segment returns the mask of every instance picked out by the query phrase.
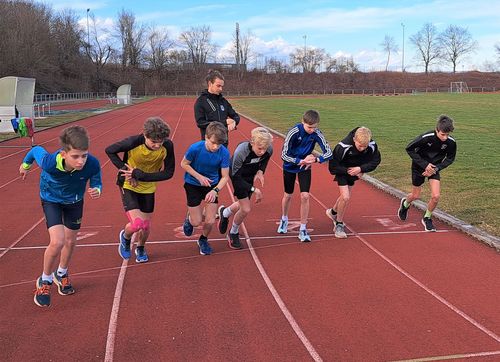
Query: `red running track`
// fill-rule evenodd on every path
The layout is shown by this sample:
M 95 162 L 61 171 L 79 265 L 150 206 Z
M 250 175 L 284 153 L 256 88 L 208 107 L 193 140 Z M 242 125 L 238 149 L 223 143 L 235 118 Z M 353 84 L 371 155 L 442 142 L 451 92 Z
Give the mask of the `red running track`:
M 107 160 L 103 149 L 109 144 L 128 135 L 139 133 L 146 116 L 160 115 L 171 124 L 178 165 L 188 145 L 198 140 L 199 133 L 194 124 L 193 99 L 170 98 L 155 100 L 82 120 L 91 135 L 91 152 L 101 160 L 104 183 L 103 196 L 98 200 L 86 200 L 84 222 L 71 266 L 72 281 L 78 293 L 65 297 L 59 296 L 54 288 L 51 308 L 43 309 L 33 303 L 32 295 L 35 279 L 41 271 L 43 254 L 48 238 L 38 196 L 39 169 L 34 168 L 24 182 L 19 180 L 17 170 L 26 149 L 0 149 L 0 188 L 1 194 L 0 223 L 0 295 L 4 305 L 1 311 L 0 338 L 2 361 L 54 360 L 215 360 L 284 361 L 331 360 L 364 361 L 458 359 L 492 361 L 500 359 L 499 258 L 495 251 L 440 223 L 437 233 L 423 233 L 419 213 L 412 209 L 407 223 L 401 223 L 396 216 L 399 201 L 363 182 L 357 182 L 346 219 L 350 237 L 342 240 L 333 238 L 331 222 L 324 214 L 338 195 L 325 164 L 314 166 L 309 227 L 314 242 L 302 245 L 297 239 L 298 197 L 294 198 L 291 213 L 291 231 L 286 235 L 276 234 L 283 190 L 280 155 L 282 139 L 275 139 L 275 152 L 267 170 L 263 204 L 255 206 L 242 228 L 246 236 L 245 249 L 237 251 L 229 249 L 223 236 L 214 230 L 211 236 L 214 255 L 199 256 L 195 235 L 188 238 L 182 234 L 181 225 L 186 211 L 182 172 L 179 166 L 173 179 L 159 184 L 153 230 L 147 247 L 151 262 L 144 264 L 122 261 L 117 252 L 117 236 L 126 220 L 114 181 L 116 170 Z M 37 133 L 37 142 L 50 150 L 56 150 L 60 127 Z M 254 125 L 244 119 L 237 131 L 230 133 L 230 150 L 247 138 Z M 224 189 L 220 197 L 222 203 L 228 204 L 232 201 L 230 190 Z

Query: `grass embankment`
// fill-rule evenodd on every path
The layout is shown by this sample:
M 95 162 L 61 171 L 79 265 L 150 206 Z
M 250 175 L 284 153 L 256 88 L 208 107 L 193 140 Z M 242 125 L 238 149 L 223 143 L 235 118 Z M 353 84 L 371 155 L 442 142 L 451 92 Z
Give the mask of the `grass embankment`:
M 437 117 L 441 114 L 447 114 L 455 120 L 455 132 L 451 135 L 458 143 L 456 162 L 442 172 L 442 192 L 439 208 L 496 236 L 500 236 L 500 158 L 496 143 L 500 138 L 500 94 L 419 94 L 400 96 L 344 96 L 269 98 L 235 98 L 230 101 L 235 109 L 283 133 L 300 120 L 301 115 L 308 109 L 317 109 L 321 116 L 320 127 L 333 147 L 340 140 L 353 128 L 360 125 L 369 127 L 380 148 L 382 156 L 382 163 L 372 176 L 400 190 L 407 192 L 411 189 L 410 159 L 405 150 L 406 145 L 418 135 L 435 127 Z M 427 185 L 422 198 L 427 202 L 429 195 Z

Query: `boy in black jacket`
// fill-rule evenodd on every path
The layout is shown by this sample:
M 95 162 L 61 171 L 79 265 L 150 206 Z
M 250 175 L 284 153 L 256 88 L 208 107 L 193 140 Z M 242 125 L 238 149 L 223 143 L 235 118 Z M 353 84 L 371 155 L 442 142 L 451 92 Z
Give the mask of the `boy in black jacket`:
M 365 127 L 359 127 L 354 129 L 340 142 L 336 146 L 333 152 L 333 156 L 329 163 L 329 170 L 332 175 L 335 175 L 335 180 L 338 183 L 340 195 L 336 201 L 334 207 L 326 210 L 326 215 L 334 221 L 334 227 L 335 237 L 340 238 L 346 238 L 347 234 L 345 233 L 343 220 L 351 195 L 351 189 L 355 182 L 365 173 L 375 170 L 381 161 L 381 156 L 376 143 L 371 138 L 371 131 Z
M 431 197 L 428 203 L 426 211 L 421 221 L 424 227 L 425 231 L 436 231 L 431 218 L 432 212 L 437 206 L 440 195 L 440 174 L 439 172 L 453 163 L 456 155 L 456 141 L 448 135 L 454 130 L 453 119 L 445 115 L 441 115 L 438 119 L 436 129 L 422 134 L 409 143 L 406 149 L 412 160 L 412 191 L 406 197 L 401 200 L 398 215 L 399 219 L 403 221 L 407 219 L 408 212 L 411 202 L 420 198 L 423 183 L 428 177 L 431 194 Z
M 207 85 L 207 89 L 203 90 L 201 94 L 196 101 L 194 107 L 195 119 L 198 127 L 200 128 L 201 140 L 204 141 L 205 137 L 206 128 L 210 122 L 214 121 L 222 123 L 228 131 L 234 130 L 241 120 L 239 116 L 232 107 L 230 103 L 225 99 L 221 93 L 224 85 L 224 76 L 218 71 L 214 70 L 210 70 L 206 78 Z M 227 148 L 228 141 L 224 144 Z
M 160 117 L 152 117 L 147 119 L 144 125 L 142 134 L 137 135 L 126 138 L 107 147 L 105 151 L 111 161 L 119 170 L 117 183 L 120 188 L 124 208 L 129 221 L 119 235 L 119 245 L 118 250 L 121 257 L 127 261 L 131 255 L 130 249 L 132 235 L 136 233 L 137 246 L 135 250 L 136 262 L 143 263 L 149 260 L 144 246 L 150 234 L 151 222 L 155 201 L 156 182 L 171 179 L 174 173 L 175 165 L 174 147 L 172 141 L 168 139 L 170 134 L 170 128 Z M 119 153 L 123 153 L 123 158 L 120 158 Z

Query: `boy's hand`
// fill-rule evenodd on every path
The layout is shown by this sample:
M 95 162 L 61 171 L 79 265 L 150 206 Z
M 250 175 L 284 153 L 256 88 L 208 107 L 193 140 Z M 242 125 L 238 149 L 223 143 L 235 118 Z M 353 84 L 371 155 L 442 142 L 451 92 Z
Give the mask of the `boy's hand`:
M 228 131 L 232 131 L 236 129 L 236 123 L 233 119 L 229 118 L 226 121 L 228 127 Z
M 218 194 L 215 190 L 212 190 L 206 194 L 205 199 L 205 200 L 207 203 L 211 203 L 215 202 L 216 198 L 217 198 Z
M 264 177 L 262 172 L 258 171 L 255 176 L 254 179 L 254 184 L 258 179 L 263 187 L 264 185 Z
M 348 174 L 351 176 L 356 176 L 360 177 L 362 175 L 361 171 L 361 167 L 351 167 L 347 169 Z
M 427 177 L 434 175 L 437 171 L 437 167 L 431 163 L 429 163 L 422 174 L 422 176 Z
M 202 175 L 200 175 L 197 179 L 200 183 L 203 186 L 207 186 L 207 187 L 211 186 L 212 180 Z
M 101 193 L 99 189 L 97 188 L 88 188 L 88 190 L 87 191 L 91 198 L 92 199 L 98 199 L 101 195 Z
M 134 168 L 127 164 L 124 165 L 128 168 L 126 170 L 124 169 L 120 169 L 119 172 L 120 173 L 125 177 L 125 180 L 130 182 L 130 181 L 132 178 L 132 173 L 134 169 Z
M 257 188 L 256 187 L 253 193 L 255 196 L 255 203 L 257 204 L 261 202 L 263 198 L 263 194 L 261 190 Z
M 27 173 L 28 175 L 29 170 L 24 169 L 23 165 L 21 164 L 19 168 L 19 172 L 22 179 L 23 180 L 25 180 Z

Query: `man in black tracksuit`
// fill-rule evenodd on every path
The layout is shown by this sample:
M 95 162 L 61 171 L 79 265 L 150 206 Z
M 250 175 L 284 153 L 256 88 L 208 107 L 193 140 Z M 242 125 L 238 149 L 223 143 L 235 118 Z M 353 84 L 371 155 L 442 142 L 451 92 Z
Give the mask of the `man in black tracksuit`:
M 194 107 L 195 118 L 197 125 L 200 129 L 201 136 L 201 140 L 205 140 L 205 134 L 206 128 L 210 122 L 214 121 L 222 123 L 226 127 L 228 131 L 234 130 L 239 123 L 240 119 L 239 115 L 234 110 L 231 105 L 223 96 L 221 92 L 224 85 L 224 76 L 218 71 L 214 70 L 210 70 L 206 78 L 207 84 L 207 89 L 203 90 L 201 94 L 196 101 Z M 227 143 L 225 145 L 227 148 Z
M 329 162 L 329 170 L 332 175 L 335 175 L 335 180 L 338 184 L 340 194 L 333 208 L 327 209 L 326 214 L 334 223 L 335 238 L 347 238 L 344 228 L 343 218 L 351 196 L 351 189 L 355 182 L 365 173 L 375 170 L 381 161 L 381 156 L 376 143 L 371 137 L 371 131 L 365 127 L 357 127 L 350 132 L 343 140 L 336 145 L 333 152 L 333 156 Z
M 422 220 L 425 231 L 436 231 L 431 218 L 432 212 L 437 206 L 440 195 L 440 174 L 439 172 L 453 163 L 456 155 L 456 141 L 448 135 L 454 130 L 453 121 L 451 118 L 445 115 L 441 115 L 438 119 L 436 129 L 422 134 L 409 143 L 406 149 L 412 160 L 412 191 L 406 197 L 401 200 L 398 215 L 399 219 L 403 221 L 407 219 L 408 211 L 412 201 L 419 199 L 423 184 L 426 178 L 428 178 L 431 192 L 431 197 L 428 203 L 427 209 Z

